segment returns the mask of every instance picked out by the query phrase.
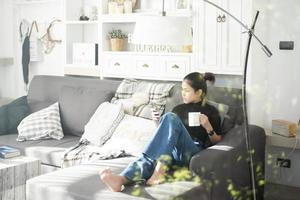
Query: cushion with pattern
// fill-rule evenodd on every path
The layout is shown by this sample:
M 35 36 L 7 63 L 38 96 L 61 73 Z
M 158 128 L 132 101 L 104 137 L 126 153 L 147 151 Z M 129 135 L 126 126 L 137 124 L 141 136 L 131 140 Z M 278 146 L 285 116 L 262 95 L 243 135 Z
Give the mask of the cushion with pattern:
M 33 113 L 28 116 L 22 120 L 18 127 L 18 134 L 17 141 L 35 140 L 44 139 L 48 139 L 52 138 L 58 140 L 63 138 L 64 136 L 61 125 L 59 110 L 59 106 L 57 102 L 48 107 L 41 110 Z
M 124 102 L 124 99 L 132 98 L 135 94 L 147 94 L 148 98 L 147 103 L 142 104 L 134 108 L 133 112 L 133 116 L 142 117 L 148 119 L 152 119 L 151 113 L 151 109 L 154 108 L 160 113 L 160 116 L 164 112 L 167 100 L 167 98 L 170 94 L 170 90 L 174 87 L 175 83 L 169 83 L 149 81 L 141 81 L 133 79 L 124 79 L 118 88 L 116 92 L 114 97 L 112 98 L 111 102 L 116 104 Z

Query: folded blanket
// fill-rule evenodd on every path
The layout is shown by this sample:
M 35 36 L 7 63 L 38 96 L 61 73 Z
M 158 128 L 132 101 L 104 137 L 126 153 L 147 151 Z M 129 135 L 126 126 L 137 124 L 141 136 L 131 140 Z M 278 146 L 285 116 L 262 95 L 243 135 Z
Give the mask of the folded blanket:
M 85 127 L 85 131 L 81 138 L 79 143 L 75 146 L 67 150 L 63 156 L 63 162 L 62 167 L 66 167 L 97 159 L 104 159 L 120 157 L 125 155 L 125 152 L 121 150 L 112 150 L 108 151 L 100 147 L 111 137 L 114 131 L 124 117 L 124 113 L 122 105 L 112 104 L 108 102 L 103 102 L 98 108 Z
M 87 144 L 90 142 L 86 141 L 82 141 L 75 146 L 67 150 L 65 154 L 64 155 L 63 161 L 61 167 L 64 168 L 86 163 L 91 162 L 97 160 L 102 160 L 111 159 L 128 156 L 132 156 L 123 150 L 118 149 L 114 150 L 115 149 L 109 149 L 101 147 L 91 145 Z

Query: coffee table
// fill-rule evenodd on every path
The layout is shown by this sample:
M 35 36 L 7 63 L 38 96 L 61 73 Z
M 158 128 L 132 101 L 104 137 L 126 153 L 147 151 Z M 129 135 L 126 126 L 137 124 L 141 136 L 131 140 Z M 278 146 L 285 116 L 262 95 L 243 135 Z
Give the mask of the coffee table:
M 31 178 L 32 178 L 41 174 L 41 164 L 38 159 L 24 156 L 19 156 L 14 158 L 4 159 L 0 159 L 0 200 L 24 200 L 26 197 L 26 181 Z

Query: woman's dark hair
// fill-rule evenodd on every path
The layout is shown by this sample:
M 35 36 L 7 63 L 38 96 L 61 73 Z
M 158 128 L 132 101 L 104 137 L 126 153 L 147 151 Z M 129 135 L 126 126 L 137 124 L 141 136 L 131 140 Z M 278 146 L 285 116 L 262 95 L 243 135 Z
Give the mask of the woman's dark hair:
M 206 94 L 207 90 L 207 86 L 206 81 L 216 82 L 215 81 L 215 77 L 213 73 L 207 72 L 204 75 L 198 72 L 194 72 L 185 76 L 183 80 L 186 80 L 191 87 L 196 91 L 200 89 L 202 90 L 202 92 Z

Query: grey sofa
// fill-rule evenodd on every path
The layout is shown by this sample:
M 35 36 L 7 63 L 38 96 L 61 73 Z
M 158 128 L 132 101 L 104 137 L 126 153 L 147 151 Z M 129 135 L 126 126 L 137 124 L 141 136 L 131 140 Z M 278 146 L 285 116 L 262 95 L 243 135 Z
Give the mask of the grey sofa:
M 190 171 L 201 178 L 201 183 L 187 180 L 163 184 L 158 186 L 151 187 L 139 186 L 126 187 L 124 191 L 120 193 L 110 192 L 99 179 L 98 172 L 105 167 L 110 166 L 114 172 L 120 172 L 130 162 L 136 158 L 128 157 L 109 160 L 100 160 L 92 163 L 61 169 L 61 157 L 66 148 L 74 146 L 79 140 L 80 133 L 83 132 L 84 125 L 95 109 L 103 101 L 108 100 L 112 97 L 120 82 L 119 80 L 103 80 L 87 78 L 48 76 L 35 76 L 31 82 L 27 98 L 30 112 L 34 112 L 48 106 L 57 101 L 61 102 L 60 107 L 61 111 L 62 124 L 65 136 L 62 140 L 47 140 L 41 141 L 15 142 L 16 134 L 4 135 L 0 136 L 1 143 L 17 147 L 26 155 L 39 158 L 42 162 L 42 170 L 44 174 L 27 181 L 27 189 L 26 194 L 28 200 L 53 199 L 58 200 L 77 199 L 165 199 L 171 198 L 186 199 L 231 199 L 246 198 L 250 189 L 250 177 L 248 161 L 241 109 L 241 93 L 240 89 L 208 87 L 208 99 L 229 105 L 228 117 L 223 121 L 223 129 L 227 132 L 221 142 L 195 155 L 190 162 Z M 263 129 L 253 125 L 249 125 L 250 143 L 253 149 L 253 155 L 256 172 L 257 199 L 262 199 L 264 186 L 257 183 L 264 178 L 264 166 L 265 134 Z M 180 84 L 175 85 L 167 102 L 166 111 L 170 111 L 175 105 L 181 103 Z M 76 93 L 61 99 L 63 88 L 68 87 L 81 88 L 80 97 L 76 98 Z M 76 111 L 74 106 L 81 107 L 76 116 Z M 82 93 L 89 98 L 82 98 Z M 99 92 L 93 93 L 94 89 Z

